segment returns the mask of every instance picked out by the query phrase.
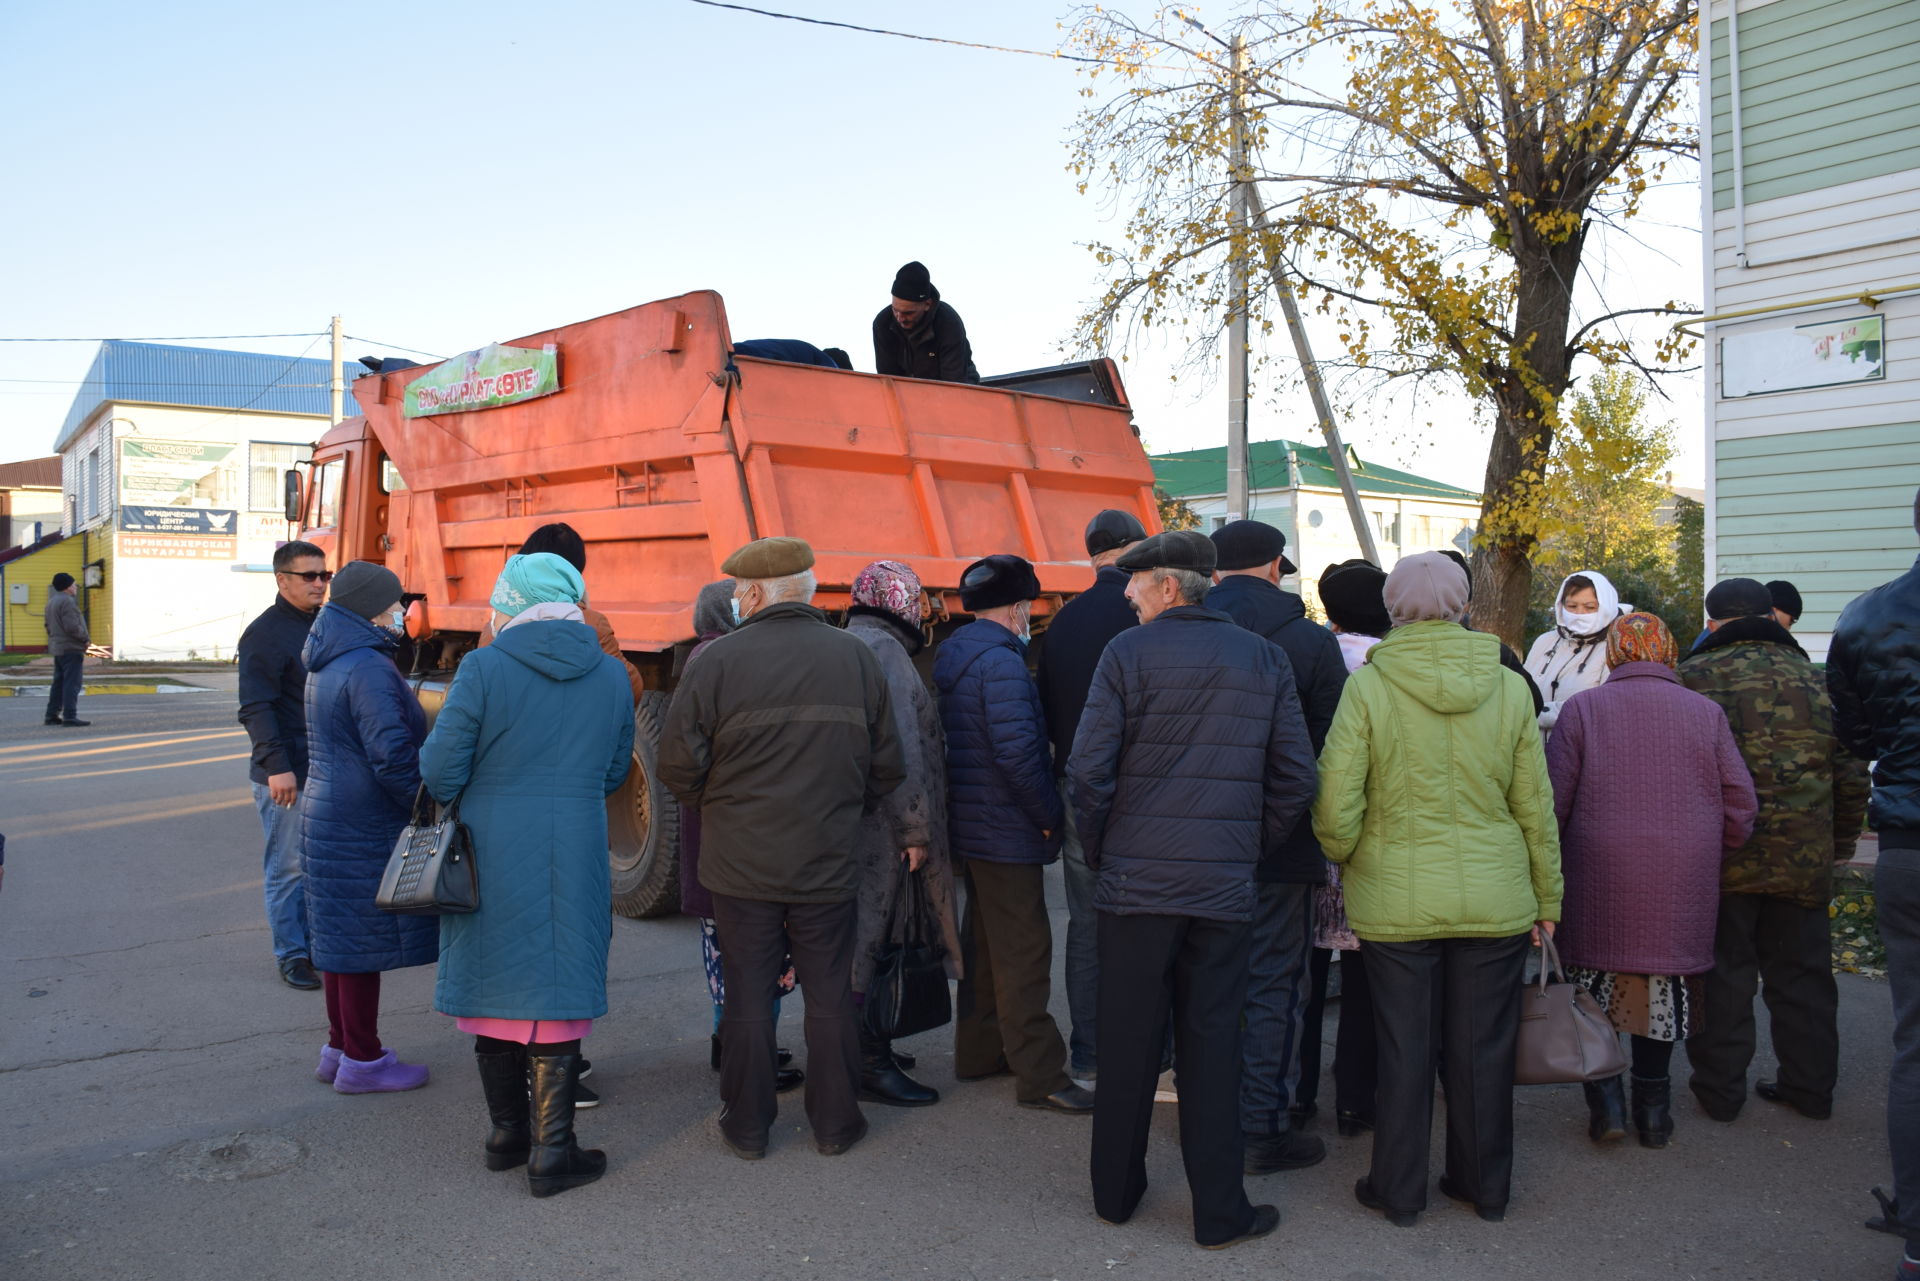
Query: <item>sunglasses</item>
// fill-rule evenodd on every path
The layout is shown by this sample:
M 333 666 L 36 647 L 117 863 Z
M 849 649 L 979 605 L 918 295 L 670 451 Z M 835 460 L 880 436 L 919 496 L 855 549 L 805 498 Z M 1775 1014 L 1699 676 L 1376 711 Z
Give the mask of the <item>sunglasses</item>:
M 286 576 L 299 578 L 310 584 L 315 582 L 328 583 L 334 575 L 334 571 L 325 570 L 321 571 L 275 571 Z

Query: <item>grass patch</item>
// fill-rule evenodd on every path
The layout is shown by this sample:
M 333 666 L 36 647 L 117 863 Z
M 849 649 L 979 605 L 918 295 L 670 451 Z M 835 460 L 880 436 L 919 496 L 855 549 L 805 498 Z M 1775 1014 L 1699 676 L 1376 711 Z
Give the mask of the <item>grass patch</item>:
M 1859 868 L 1841 868 L 1836 871 L 1834 897 L 1830 905 L 1832 962 L 1835 971 L 1863 974 L 1874 977 L 1886 977 L 1886 955 L 1879 935 L 1871 874 Z
M 44 657 L 40 654 L 24 653 L 0 653 L 0 669 L 24 665 L 37 658 Z

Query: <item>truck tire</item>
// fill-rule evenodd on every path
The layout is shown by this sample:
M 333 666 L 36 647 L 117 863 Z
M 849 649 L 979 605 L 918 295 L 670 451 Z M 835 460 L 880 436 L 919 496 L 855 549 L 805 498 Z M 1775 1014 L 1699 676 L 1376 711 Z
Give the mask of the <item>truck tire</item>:
M 645 691 L 636 705 L 632 771 L 620 788 L 608 798 L 609 850 L 613 910 L 631 918 L 646 919 L 671 914 L 679 909 L 678 862 L 679 809 L 676 801 L 658 779 L 656 768 L 658 749 L 669 700 L 663 692 Z

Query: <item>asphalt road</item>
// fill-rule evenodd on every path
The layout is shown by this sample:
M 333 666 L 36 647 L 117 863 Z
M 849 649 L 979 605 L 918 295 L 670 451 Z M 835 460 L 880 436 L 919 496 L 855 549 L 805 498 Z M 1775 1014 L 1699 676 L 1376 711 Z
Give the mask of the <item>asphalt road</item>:
M 1891 1006 L 1883 983 L 1842 976 L 1843 1076 L 1834 1120 L 1819 1124 L 1755 1099 L 1734 1125 L 1713 1124 L 1685 1100 L 1671 1149 L 1591 1148 L 1577 1087 L 1520 1091 L 1515 1198 L 1505 1223 L 1489 1226 L 1435 1193 L 1418 1227 L 1398 1230 L 1352 1202 L 1368 1143 L 1327 1135 L 1333 1154 L 1317 1169 L 1248 1181 L 1255 1200 L 1278 1202 L 1284 1223 L 1273 1237 L 1215 1255 L 1192 1246 L 1172 1107 L 1159 1107 L 1147 1199 L 1131 1225 L 1102 1226 L 1089 1205 L 1086 1121 L 1016 1110 L 1006 1081 L 957 1085 L 947 1038 L 935 1031 L 911 1044 L 943 1103 L 914 1112 L 869 1107 L 872 1137 L 840 1159 L 815 1155 L 789 1098 L 768 1160 L 748 1165 L 724 1153 L 714 1135 L 715 1079 L 708 1067 L 708 1010 L 691 921 L 616 922 L 611 961 L 612 1013 L 588 1042 L 605 1105 L 580 1119 L 582 1138 L 609 1151 L 611 1171 L 599 1185 L 534 1202 L 519 1175 L 487 1174 L 479 1157 L 486 1124 L 467 1040 L 430 1009 L 430 969 L 388 975 L 382 1027 L 388 1042 L 435 1073 L 426 1090 L 395 1096 L 337 1096 L 310 1076 L 326 1028 L 320 997 L 278 982 L 261 913 L 258 840 L 228 679 L 221 693 L 83 699 L 89 730 L 44 729 L 38 699 L 0 699 L 0 823 L 10 854 L 0 902 L 0 1279 L 187 1278 L 202 1281 L 405 1276 L 481 1278 L 1134 1278 L 1470 1279 L 1778 1278 L 1854 1281 L 1891 1275 L 1897 1242 L 1862 1229 L 1870 1186 L 1887 1178 L 1882 1118 Z M 782 1043 L 800 1048 L 799 1002 L 788 1003 Z

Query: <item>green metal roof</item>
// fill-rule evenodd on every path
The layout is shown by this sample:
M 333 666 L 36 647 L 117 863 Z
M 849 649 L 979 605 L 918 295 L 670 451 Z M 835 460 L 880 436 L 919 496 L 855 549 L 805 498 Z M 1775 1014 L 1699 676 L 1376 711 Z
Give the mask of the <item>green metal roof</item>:
M 1287 456 L 1289 445 L 1294 449 L 1303 486 L 1334 489 L 1339 487 L 1327 448 L 1279 440 L 1249 443 L 1250 472 L 1249 488 L 1254 491 L 1278 489 L 1290 485 Z M 1190 498 L 1224 494 L 1226 486 L 1227 450 L 1225 446 L 1150 457 L 1158 486 L 1174 498 Z M 1414 497 L 1478 504 L 1482 499 L 1480 493 L 1361 460 L 1349 446 L 1346 454 L 1360 493 Z

